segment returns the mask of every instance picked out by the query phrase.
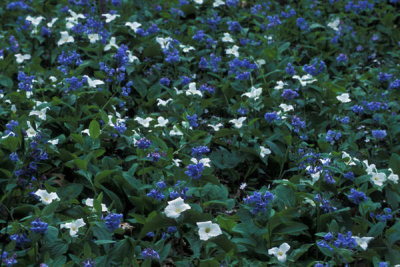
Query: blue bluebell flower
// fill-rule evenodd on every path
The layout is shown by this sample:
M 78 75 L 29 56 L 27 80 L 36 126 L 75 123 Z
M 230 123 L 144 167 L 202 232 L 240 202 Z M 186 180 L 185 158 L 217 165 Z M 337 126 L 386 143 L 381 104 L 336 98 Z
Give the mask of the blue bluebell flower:
M 119 227 L 120 223 L 120 221 L 123 217 L 123 215 L 121 214 L 110 213 L 112 214 L 108 214 L 105 218 L 105 224 L 107 228 L 109 231 L 113 231 L 117 229 Z
M 154 259 L 155 259 L 159 260 L 160 258 L 159 259 L 159 254 L 154 250 L 150 248 L 149 248 L 142 250 L 142 257 L 145 259 L 149 258 L 153 260 Z

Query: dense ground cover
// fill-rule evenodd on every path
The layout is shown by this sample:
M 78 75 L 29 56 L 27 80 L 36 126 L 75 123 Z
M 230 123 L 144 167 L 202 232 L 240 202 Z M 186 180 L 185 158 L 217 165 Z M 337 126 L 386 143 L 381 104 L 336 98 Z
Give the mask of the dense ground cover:
M 0 1 L 0 262 L 5 266 L 342 266 L 399 266 L 400 262 L 399 178 L 400 170 L 400 71 L 400 0 L 328 0 L 318 1 L 204 0 L 146 1 L 34 0 L 30 1 Z

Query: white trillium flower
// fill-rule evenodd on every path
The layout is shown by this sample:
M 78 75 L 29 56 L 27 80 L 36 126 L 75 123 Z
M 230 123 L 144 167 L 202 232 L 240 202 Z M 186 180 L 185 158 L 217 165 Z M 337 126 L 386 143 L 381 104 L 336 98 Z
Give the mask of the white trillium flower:
M 294 109 L 295 108 L 291 105 L 288 105 L 284 103 L 281 103 L 279 107 L 285 112 L 293 111 Z
M 287 257 L 286 253 L 290 250 L 290 245 L 286 243 L 282 243 L 278 249 L 278 247 L 274 247 L 268 250 L 268 254 L 270 255 L 274 255 L 280 262 L 285 262 Z
M 370 164 L 369 166 L 368 161 L 368 160 L 364 160 L 363 162 L 366 166 L 367 167 L 366 170 L 367 174 L 372 174 L 373 172 L 377 172 L 377 170 L 375 164 Z
M 247 187 L 247 183 L 243 182 L 243 184 L 242 182 L 239 188 L 241 189 L 239 190 L 243 190 Z
M 213 7 L 217 7 L 223 5 L 225 5 L 225 2 L 222 0 L 215 0 L 213 4 Z
M 177 95 L 179 95 L 183 93 L 183 90 L 178 90 L 175 86 L 174 89 L 175 90 Z
M 218 224 L 212 223 L 211 221 L 208 221 L 204 222 L 197 222 L 197 226 L 199 227 L 199 231 L 198 231 L 200 238 L 200 240 L 204 240 L 205 241 L 209 239 L 210 238 L 218 236 L 222 234 L 222 232 Z
M 125 26 L 128 26 L 130 28 L 136 33 L 138 29 L 142 26 L 142 24 L 137 22 L 127 22 L 126 21 Z
M 171 100 L 172 102 L 172 98 L 170 98 L 166 100 L 165 101 L 160 98 L 158 98 L 157 101 L 157 106 L 166 106 Z
M 161 37 L 157 37 L 156 40 L 156 42 L 160 45 L 162 49 L 168 49 L 169 47 L 169 45 L 172 40 L 173 39 L 169 37 L 165 38 Z
M 200 96 L 201 97 L 202 97 L 202 93 L 201 91 L 196 89 L 196 84 L 195 82 L 191 82 L 189 85 L 189 89 L 187 90 L 186 91 L 186 95 L 196 95 L 196 94 Z
M 154 126 L 157 127 L 165 127 L 168 123 L 169 122 L 167 118 L 166 120 L 165 118 L 161 116 L 157 118 L 158 124 Z
M 152 119 L 154 118 L 148 117 L 145 119 L 139 117 L 135 117 L 137 118 L 133 119 L 143 126 L 147 128 L 150 126 L 150 122 L 154 120 Z
M 238 53 L 239 47 L 236 45 L 232 46 L 234 47 L 225 50 L 227 55 L 234 55 L 235 57 L 239 57 L 239 51 Z
M 31 23 L 34 27 L 33 31 L 32 32 L 33 34 L 37 33 L 37 27 L 41 22 L 45 18 L 41 16 L 35 17 L 31 17 L 29 14 L 26 18 L 27 21 L 31 22 Z
M 114 20 L 118 17 L 120 17 L 120 15 L 118 14 L 102 14 L 102 16 L 106 18 L 105 22 L 108 23 Z
M 34 194 L 40 197 L 40 200 L 43 204 L 48 205 L 54 201 L 55 200 L 60 200 L 57 194 L 57 193 L 54 192 L 48 193 L 46 190 L 38 189 Z
M 251 88 L 251 91 L 247 93 L 242 94 L 242 96 L 248 96 L 246 97 L 253 98 L 255 100 L 257 100 L 260 96 L 262 92 L 262 88 L 261 87 L 259 88 L 255 88 L 253 85 Z
M 344 159 L 348 158 L 349 159 L 345 161 L 345 164 L 351 166 L 357 165 L 356 164 L 353 160 L 353 159 L 348 153 L 343 151 L 342 154 L 342 159 Z
M 50 76 L 49 79 L 51 82 L 55 83 L 57 80 L 58 79 L 54 76 Z
M 173 159 L 173 164 L 178 167 L 180 166 L 180 162 L 182 162 L 182 160 L 178 159 Z
M 59 33 L 61 34 L 61 36 L 60 40 L 57 43 L 58 46 L 62 45 L 66 43 L 70 43 L 75 41 L 74 38 L 75 37 L 70 36 L 68 32 L 67 31 L 63 31 Z
M 63 228 L 70 229 L 70 236 L 72 237 L 76 237 L 79 229 L 80 228 L 86 225 L 86 224 L 82 218 L 68 223 L 62 224 L 60 226 L 61 230 Z
M 246 117 L 241 117 L 238 119 L 233 119 L 228 122 L 230 122 L 237 128 L 241 128 L 243 126 L 243 122 L 248 118 Z
M 214 131 L 219 131 L 222 126 L 223 128 L 223 124 L 221 123 L 219 123 L 215 125 L 210 124 L 206 125 L 208 126 L 212 128 L 213 128 Z
M 293 80 L 294 79 L 300 80 L 299 81 L 303 87 L 304 86 L 306 85 L 314 82 L 317 81 L 314 77 L 309 74 L 305 75 L 304 75 L 301 77 L 297 75 L 292 76 Z
M 93 34 L 89 34 L 87 35 L 90 42 L 91 43 L 95 43 L 100 40 L 100 38 L 99 34 L 95 33 Z
M 32 110 L 29 114 L 29 116 L 33 116 L 34 115 L 38 116 L 41 120 L 46 120 L 46 113 L 48 109 L 51 109 L 48 107 L 46 107 L 40 110 Z
M 203 0 L 195 0 L 193 1 L 197 4 L 203 4 Z
M 352 236 L 352 238 L 354 238 L 358 246 L 359 245 L 363 250 L 367 250 L 368 246 L 368 243 L 374 238 L 372 237 L 364 237 Z
M 391 180 L 393 183 L 397 184 L 399 179 L 399 176 L 396 174 L 394 174 L 392 169 L 390 167 L 388 170 L 392 173 L 387 177 L 389 179 L 387 180 Z
M 372 172 L 371 174 L 370 172 L 371 178 L 371 182 L 378 186 L 383 186 L 383 184 L 387 179 L 386 174 L 381 172 Z
M 109 43 L 104 47 L 104 51 L 108 51 L 113 47 L 117 49 L 120 47 L 116 44 L 116 37 L 111 37 Z
M 282 81 L 277 81 L 276 86 L 273 88 L 276 90 L 280 90 L 284 88 L 284 86 L 288 85 L 288 84 Z
M 337 18 L 336 19 L 328 23 L 327 26 L 331 28 L 335 31 L 339 31 L 338 25 L 339 27 L 340 23 L 340 19 L 338 18 Z
M 312 174 L 311 173 L 312 181 L 313 179 L 312 184 L 313 184 L 319 180 L 320 178 L 320 172 L 317 172 Z
M 165 215 L 170 218 L 174 218 L 175 219 L 179 217 L 181 213 L 189 209 L 191 209 L 190 205 L 186 204 L 182 198 L 180 197 L 177 198 L 171 201 L 168 201 L 168 205 L 165 209 Z
M 194 47 L 180 44 L 180 48 L 181 47 L 183 52 L 186 53 L 190 52 L 191 51 L 196 49 Z
M 128 61 L 131 63 L 135 62 L 133 61 L 138 61 L 140 62 L 138 58 L 132 54 L 132 52 L 128 50 L 127 52 L 128 56 Z
M 82 19 L 87 18 L 82 14 L 78 14 L 71 10 L 69 10 L 71 17 L 67 17 L 66 19 L 67 23 L 66 24 L 66 28 L 69 29 L 73 28 L 77 23 L 78 25 L 78 19 Z
M 14 104 L 12 105 L 10 110 L 14 113 L 16 113 L 17 109 L 16 110 L 16 105 Z
M 266 64 L 266 61 L 264 59 L 260 59 L 256 61 L 257 66 L 260 68 L 261 68 L 261 66 Z
M 170 136 L 182 136 L 183 134 L 176 126 L 175 124 L 173 127 L 173 128 L 169 133 Z
M 28 137 L 28 138 L 35 137 L 37 133 L 33 128 L 30 123 L 30 121 L 27 121 L 28 129 L 27 131 L 26 129 L 26 133 Z
M 53 145 L 57 145 L 59 143 L 59 139 L 54 139 L 52 140 L 48 140 L 47 142 Z
M 54 24 L 58 19 L 59 18 L 54 18 L 50 21 L 52 22 L 48 22 L 47 25 L 48 28 L 52 28 Z
M 211 160 L 208 158 L 203 158 L 199 160 L 198 160 L 195 158 L 191 158 L 191 162 L 194 162 L 192 163 L 197 164 L 202 163 L 203 165 L 203 166 L 207 167 L 211 167 L 210 164 Z
M 260 156 L 264 158 L 265 156 L 271 154 L 271 150 L 268 148 L 263 147 L 265 146 L 260 146 Z
M 104 81 L 100 80 L 92 80 L 89 76 L 85 75 L 84 76 L 87 80 L 87 82 L 90 88 L 95 88 L 99 85 L 103 85 L 104 83 Z
M 81 132 L 83 134 L 88 134 L 86 135 L 90 136 L 90 132 L 89 129 L 86 129 Z
M 94 207 L 94 200 L 90 198 L 86 198 L 88 199 L 84 200 L 85 205 L 90 207 Z M 107 212 L 108 210 L 105 204 L 101 204 L 102 212 Z
M 336 97 L 340 102 L 345 103 L 351 102 L 351 100 L 348 93 L 344 93 Z
M 16 60 L 17 63 L 20 64 L 24 62 L 25 60 L 29 60 L 31 59 L 31 55 L 29 54 L 24 54 L 26 55 L 20 54 L 15 54 Z
M 224 37 L 222 38 L 222 42 L 229 42 L 234 43 L 234 41 L 231 36 L 230 33 L 224 33 Z

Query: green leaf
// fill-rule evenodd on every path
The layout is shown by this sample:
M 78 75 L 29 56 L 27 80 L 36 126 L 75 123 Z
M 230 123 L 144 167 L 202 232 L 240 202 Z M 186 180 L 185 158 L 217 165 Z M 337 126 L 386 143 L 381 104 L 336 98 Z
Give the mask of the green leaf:
M 89 125 L 89 129 L 90 137 L 92 137 L 94 139 L 98 138 L 100 134 L 100 127 L 99 123 L 95 120 L 92 120 Z
M 110 177 L 110 175 L 117 171 L 115 170 L 105 170 L 103 171 L 102 171 L 95 176 L 94 183 L 96 187 L 100 187 L 103 181 Z M 107 179 L 110 180 L 112 179 Z

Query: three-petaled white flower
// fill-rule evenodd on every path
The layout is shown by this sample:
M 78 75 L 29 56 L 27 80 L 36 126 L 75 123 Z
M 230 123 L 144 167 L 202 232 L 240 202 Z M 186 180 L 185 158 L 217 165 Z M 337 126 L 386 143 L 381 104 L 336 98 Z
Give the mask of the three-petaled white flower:
M 168 49 L 170 44 L 172 40 L 172 38 L 170 37 L 162 38 L 164 37 L 158 37 L 157 36 L 156 41 L 160 45 L 162 49 Z
M 213 7 L 217 7 L 225 4 L 226 3 L 222 0 L 215 0 L 213 4 Z
M 196 94 L 202 97 L 202 93 L 201 91 L 196 89 L 196 84 L 195 82 L 191 82 L 189 85 L 189 89 L 186 91 L 186 95 L 196 95 Z
M 186 204 L 182 198 L 180 197 L 177 198 L 171 201 L 168 201 L 168 204 L 166 208 L 165 209 L 165 215 L 170 218 L 175 218 L 175 219 L 179 217 L 181 213 L 189 209 L 191 209 L 190 205 Z
M 232 46 L 234 47 L 225 50 L 227 55 L 234 55 L 235 57 L 239 57 L 239 47 L 236 45 Z
M 41 120 L 46 120 L 46 111 L 51 108 L 47 107 L 46 107 L 40 110 L 32 110 L 29 114 L 29 116 L 33 116 L 34 115 L 38 116 Z
M 96 33 L 91 33 L 93 34 L 89 34 L 87 35 L 90 42 L 91 43 L 95 43 L 100 40 L 100 35 Z
M 68 223 L 62 224 L 60 226 L 61 229 L 64 228 L 70 229 L 70 236 L 72 237 L 76 237 L 79 229 L 80 228 L 86 225 L 86 224 L 82 218 Z
M 237 128 L 241 128 L 243 126 L 243 122 L 248 118 L 245 117 L 241 117 L 238 119 L 233 119 L 228 122 L 230 122 Z
M 104 47 L 104 51 L 108 51 L 113 47 L 117 49 L 120 47 L 116 44 L 116 37 L 111 37 L 109 43 Z
M 29 14 L 26 18 L 27 21 L 31 22 L 31 23 L 34 27 L 33 31 L 31 32 L 33 33 L 37 33 L 37 27 L 41 22 L 45 18 L 41 16 L 35 17 L 31 17 Z
M 353 159 L 357 160 L 358 162 L 358 159 L 356 158 L 352 158 L 347 152 L 343 151 L 342 154 L 342 159 L 346 160 L 345 161 L 345 164 L 351 166 L 357 165 L 356 164 Z
M 58 19 L 59 18 L 54 18 L 50 21 L 52 22 L 48 22 L 47 25 L 48 28 L 52 28 L 54 24 Z
M 102 14 L 102 16 L 106 18 L 105 22 L 108 23 L 114 20 L 118 17 L 120 17 L 120 15 L 118 14 Z
M 158 124 L 154 126 L 156 127 L 164 127 L 168 124 L 169 120 L 164 118 L 165 117 L 159 116 L 159 117 L 157 118 Z
M 265 146 L 260 146 L 260 156 L 264 158 L 265 156 L 271 154 L 271 150 L 268 148 L 263 147 Z
M 327 26 L 331 28 L 335 31 L 339 31 L 338 25 L 339 27 L 340 23 L 340 19 L 338 18 L 337 18 L 336 19 L 328 23 Z
M 171 100 L 172 102 L 172 98 L 170 98 L 166 100 L 165 101 L 160 98 L 158 98 L 157 101 L 157 106 L 166 106 Z
M 303 87 L 304 86 L 306 85 L 314 82 L 317 81 L 314 77 L 309 74 L 306 74 L 301 77 L 297 75 L 292 76 L 293 80 L 294 79 L 300 80 L 299 81 Z
M 197 222 L 197 226 L 199 227 L 199 231 L 198 231 L 200 238 L 200 240 L 204 240 L 205 241 L 209 239 L 210 238 L 218 236 L 222 234 L 222 232 L 218 224 L 212 223 L 211 221 L 208 221 L 204 222 Z
M 278 249 L 278 247 L 274 247 L 268 250 L 268 254 L 270 255 L 274 255 L 280 262 L 285 262 L 287 257 L 286 253 L 290 250 L 290 245 L 286 243 L 282 243 Z
M 31 55 L 29 54 L 24 54 L 26 55 L 20 54 L 15 54 L 16 60 L 17 63 L 20 64 L 24 62 L 25 60 L 29 60 L 31 59 Z
M 60 32 L 61 36 L 60 40 L 57 43 L 58 46 L 62 45 L 66 43 L 71 43 L 75 41 L 73 36 L 70 36 L 68 32 L 66 31 L 61 31 L 63 32 Z
M 48 205 L 54 201 L 55 200 L 60 200 L 57 194 L 57 193 L 54 192 L 48 193 L 46 190 L 38 189 L 34 194 L 40 197 L 40 200 L 43 204 Z
M 87 82 L 90 88 L 95 88 L 99 85 L 103 85 L 104 83 L 104 81 L 100 80 L 95 80 L 97 79 L 92 80 L 89 76 L 85 75 L 84 76 L 87 80 Z
M 250 98 L 254 98 L 252 99 L 257 100 L 260 96 L 262 92 L 262 88 L 261 87 L 259 88 L 255 88 L 253 85 L 251 88 L 251 91 L 246 93 L 242 94 L 242 96 L 246 96 Z
M 181 47 L 183 52 L 186 53 L 191 52 L 189 51 L 195 50 L 195 48 L 191 46 L 185 45 L 180 44 L 180 48 Z
M 387 177 L 389 179 L 387 180 L 391 180 L 393 183 L 397 184 L 399 179 L 399 176 L 396 174 L 394 174 L 392 169 L 390 167 L 388 170 L 392 173 Z
M 143 126 L 147 128 L 150 126 L 150 122 L 154 120 L 152 119 L 154 118 L 148 117 L 144 119 L 139 117 L 135 117 L 137 118 L 133 119 Z
M 87 18 L 82 14 L 78 14 L 73 11 L 70 8 L 69 12 L 71 16 L 66 18 L 67 23 L 66 24 L 66 28 L 69 29 L 73 28 L 77 23 L 78 25 L 78 19 L 82 19 Z
M 222 39 L 222 42 L 229 42 L 233 43 L 234 41 L 229 33 L 225 32 L 227 33 L 224 33 L 224 35 Z
M 368 246 L 368 243 L 374 238 L 372 237 L 364 237 L 352 236 L 352 238 L 354 238 L 358 246 L 359 245 L 363 250 L 367 250 Z
M 284 112 L 288 112 L 294 110 L 294 107 L 292 105 L 288 105 L 284 103 L 283 103 L 279 106 Z
M 131 27 L 130 28 L 136 33 L 138 29 L 142 26 L 142 24 L 137 22 L 127 22 L 126 21 L 125 26 Z
M 213 128 L 214 131 L 219 131 L 222 126 L 223 128 L 223 124 L 221 123 L 219 123 L 215 125 L 210 124 L 206 125 L 208 126 L 212 128 Z
M 173 128 L 169 133 L 170 136 L 182 136 L 183 134 L 176 126 L 175 124 L 173 127 Z
M 276 90 L 280 90 L 284 88 L 284 86 L 289 85 L 285 82 L 281 81 L 277 81 L 276 86 L 273 88 Z
M 90 198 L 86 198 L 88 199 L 84 200 L 85 205 L 89 206 L 90 207 L 94 207 L 94 200 Z M 101 204 L 102 212 L 107 212 L 108 210 L 105 204 Z
M 348 93 L 344 93 L 336 97 L 340 102 L 345 103 L 351 102 L 351 101 L 350 97 Z
M 373 172 L 369 174 L 371 175 L 371 180 L 375 185 L 379 186 L 382 186 L 383 184 L 387 179 L 386 174 L 381 172 Z
M 31 125 L 30 121 L 27 121 L 28 129 L 26 131 L 26 135 L 27 133 L 28 138 L 35 137 L 37 133 L 33 128 Z
M 212 161 L 208 158 L 202 158 L 199 160 L 195 158 L 191 158 L 191 162 L 193 162 L 195 164 L 201 163 L 204 165 L 202 166 L 209 167 L 210 167 L 210 162 Z

